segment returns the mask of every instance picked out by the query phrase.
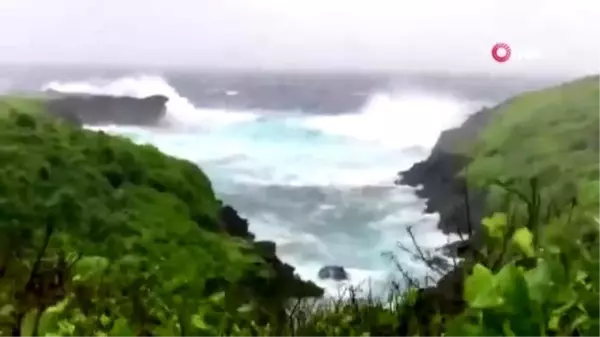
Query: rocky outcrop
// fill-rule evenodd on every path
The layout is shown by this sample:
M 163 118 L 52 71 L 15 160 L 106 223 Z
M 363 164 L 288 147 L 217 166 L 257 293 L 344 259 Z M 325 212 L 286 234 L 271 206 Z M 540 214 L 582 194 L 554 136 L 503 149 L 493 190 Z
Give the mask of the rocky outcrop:
M 169 98 L 159 95 L 151 96 L 144 98 L 138 98 L 122 96 L 97 95 L 79 94 L 63 94 L 55 92 L 47 92 L 45 101 L 46 105 L 46 110 L 51 114 L 77 124 L 98 125 L 114 124 L 123 125 L 141 125 L 146 126 L 158 124 L 166 114 L 166 104 Z
M 466 154 L 469 146 L 487 124 L 496 109 L 484 109 L 472 115 L 459 127 L 444 131 L 440 136 L 428 159 L 413 165 L 409 170 L 401 172 L 397 183 L 414 187 L 421 186 L 421 190 L 416 191 L 418 196 L 427 199 L 426 213 L 438 212 L 441 217 L 437 227 L 445 233 L 463 233 L 476 232 L 484 211 L 485 192 L 467 189 L 466 181 L 460 175 L 470 161 Z
M 426 160 L 415 164 L 408 170 L 400 173 L 397 184 L 421 187 L 416 193 L 419 197 L 427 199 L 426 213 L 439 213 L 440 219 L 437 227 L 445 233 L 456 233 L 473 234 L 469 239 L 449 244 L 440 251 L 443 255 L 466 257 L 477 251 L 480 236 L 479 225 L 484 215 L 486 192 L 467 188 L 466 181 L 461 174 L 470 162 L 468 155 L 469 148 L 487 125 L 494 113 L 507 102 L 493 109 L 484 108 L 472 115 L 459 127 L 447 130 L 442 133 L 430 155 Z M 417 319 L 427 320 L 435 313 L 454 315 L 462 311 L 465 305 L 462 296 L 464 284 L 464 275 L 470 270 L 470 266 L 461 263 L 456 266 L 447 266 L 442 269 L 447 271 L 435 286 L 420 289 L 413 310 Z
M 247 220 L 240 217 L 235 209 L 228 205 L 224 205 L 221 209 L 221 220 L 223 229 L 230 235 L 238 237 L 245 238 L 254 239 L 254 235 L 249 231 L 249 225 Z
M 469 117 L 460 127 L 443 131 L 429 157 L 424 161 L 414 164 L 410 169 L 399 174 L 398 184 L 415 187 L 420 186 L 416 193 L 419 197 L 427 199 L 426 213 L 439 213 L 440 217 L 438 228 L 445 233 L 467 233 L 475 234 L 469 240 L 457 242 L 446 247 L 442 251 L 443 255 L 451 256 L 464 255 L 460 248 L 469 247 L 477 241 L 478 225 L 483 215 L 485 196 L 485 192 L 467 189 L 466 181 L 459 175 L 468 164 L 469 159 L 466 155 L 466 147 L 470 141 L 474 140 L 490 119 L 492 110 L 484 109 Z M 462 311 L 465 305 L 462 299 L 464 275 L 465 270 L 463 264 L 457 267 L 444 270 L 451 269 L 433 286 L 420 289 L 413 309 L 418 320 L 428 320 L 432 313 L 439 312 L 448 315 L 454 315 Z
M 228 205 L 222 205 L 220 215 L 222 229 L 227 233 L 232 236 L 243 238 L 251 242 L 258 253 L 271 268 L 275 275 L 271 278 L 265 279 L 263 278 L 247 280 L 257 292 L 265 295 L 274 296 L 280 298 L 290 298 L 319 297 L 323 295 L 324 290 L 312 282 L 302 280 L 295 272 L 295 267 L 281 261 L 276 255 L 276 243 L 271 241 L 254 241 L 255 235 L 249 231 L 248 221 L 240 216 L 235 209 Z
M 398 183 L 415 187 L 422 186 L 416 193 L 419 197 L 427 199 L 427 206 L 425 212 L 430 213 L 438 212 L 441 217 L 437 227 L 445 233 L 469 233 L 475 229 L 473 224 L 478 224 L 483 214 L 485 193 L 481 191 L 467 190 L 465 180 L 458 175 L 466 167 L 468 160 L 465 156 L 441 151 L 431 155 L 427 160 L 416 164 L 410 169 L 404 173 Z
M 333 266 L 325 266 L 320 269 L 318 273 L 318 277 L 323 280 L 327 279 L 331 279 L 337 281 L 341 281 L 348 280 L 349 276 L 344 267 L 335 265 L 331 265 Z

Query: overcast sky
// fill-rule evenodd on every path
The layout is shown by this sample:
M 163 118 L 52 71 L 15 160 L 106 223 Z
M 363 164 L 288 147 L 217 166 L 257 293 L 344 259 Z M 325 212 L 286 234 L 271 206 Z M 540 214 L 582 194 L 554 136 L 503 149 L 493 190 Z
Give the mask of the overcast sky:
M 0 0 L 0 62 L 89 63 L 206 67 L 211 68 L 362 70 L 429 70 L 434 71 L 511 73 L 515 72 L 575 74 L 599 72 L 600 40 L 598 34 L 600 13 L 598 0 L 311 0 Z M 491 58 L 490 51 L 495 42 L 505 42 L 512 46 L 513 58 L 504 64 L 498 64 Z

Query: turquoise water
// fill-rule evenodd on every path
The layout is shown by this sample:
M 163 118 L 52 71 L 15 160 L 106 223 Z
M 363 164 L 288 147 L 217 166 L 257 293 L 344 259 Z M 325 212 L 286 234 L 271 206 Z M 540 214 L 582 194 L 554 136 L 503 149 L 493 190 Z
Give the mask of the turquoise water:
M 142 97 L 153 94 L 163 94 L 170 98 L 165 126 L 150 128 L 107 126 L 95 128 L 127 136 L 138 142 L 153 144 L 165 153 L 197 163 L 211 179 L 217 194 L 249 220 L 251 229 L 259 239 L 275 240 L 279 257 L 297 267 L 301 276 L 315 280 L 333 292 L 339 284 L 315 279 L 319 268 L 327 264 L 340 264 L 348 269 L 353 284 L 359 284 L 370 279 L 383 288 L 387 279 L 394 274 L 389 261 L 381 256 L 383 252 L 393 251 L 406 269 L 415 275 L 424 277 L 427 270 L 424 266 L 411 260 L 411 256 L 397 248 L 398 241 L 410 246 L 410 240 L 406 232 L 407 226 L 414 226 L 415 236 L 424 249 L 434 249 L 448 242 L 449 238 L 436 229 L 437 215 L 423 215 L 424 201 L 416 197 L 412 188 L 393 185 L 397 173 L 426 158 L 441 131 L 458 124 L 470 113 L 477 110 L 473 103 L 424 93 L 396 95 L 389 93 L 376 95 L 363 110 L 341 115 L 321 116 L 253 111 L 232 111 L 199 109 L 160 78 L 133 78 L 103 86 L 72 84 L 53 84 L 55 90 L 95 92 L 118 94 L 124 92 Z

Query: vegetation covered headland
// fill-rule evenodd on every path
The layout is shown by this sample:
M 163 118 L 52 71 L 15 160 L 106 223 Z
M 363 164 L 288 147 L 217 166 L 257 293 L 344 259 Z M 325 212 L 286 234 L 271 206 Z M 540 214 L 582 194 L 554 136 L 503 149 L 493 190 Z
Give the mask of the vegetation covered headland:
M 351 297 L 326 303 L 311 300 L 323 296 L 323 289 L 296 276 L 292 267 L 277 259 L 275 243 L 255 240 L 247 223 L 234 209 L 218 200 L 208 178 L 196 164 L 166 155 L 149 145 L 137 145 L 125 138 L 84 129 L 77 123 L 48 113 L 44 99 L 9 96 L 0 97 L 0 335 L 49 336 L 297 335 L 360 336 L 533 336 L 599 335 L 599 230 L 600 190 L 599 167 L 599 76 L 591 76 L 546 89 L 520 95 L 472 117 L 463 127 L 476 125 L 476 129 L 444 133 L 430 157 L 404 174 L 405 183 L 425 185 L 421 192 L 429 199 L 428 211 L 439 212 L 447 232 L 465 233 L 456 264 L 437 284 L 426 287 L 416 282 L 406 282 L 412 286 L 393 288 L 389 299 Z
M 189 308 L 211 307 L 209 314 L 225 314 L 229 308 L 234 311 L 243 305 L 260 307 L 253 317 L 257 322 L 265 322 L 282 313 L 286 299 L 293 297 L 320 296 L 324 291 L 312 283 L 300 281 L 294 274 L 294 269 L 276 258 L 274 243 L 254 240 L 247 223 L 230 207 L 221 203 L 215 196 L 210 181 L 195 164 L 166 156 L 153 147 L 136 145 L 127 139 L 85 130 L 70 122 L 45 114 L 39 101 L 7 97 L 1 101 L 0 136 L 0 232 L 0 305 L 0 330 L 4 335 L 57 334 L 93 335 L 98 333 L 137 334 L 215 334 L 210 328 L 195 328 L 192 321 L 200 319 L 202 313 Z M 102 317 L 108 326 L 96 327 L 93 322 Z

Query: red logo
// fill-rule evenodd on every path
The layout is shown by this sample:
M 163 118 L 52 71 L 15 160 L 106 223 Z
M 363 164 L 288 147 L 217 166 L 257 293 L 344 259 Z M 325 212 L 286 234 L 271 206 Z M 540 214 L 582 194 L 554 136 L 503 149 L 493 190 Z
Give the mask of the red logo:
M 509 45 L 505 43 L 498 43 L 493 46 L 493 47 L 491 51 L 492 56 L 497 62 L 501 63 L 505 62 L 509 60 L 511 55 L 511 50 Z

